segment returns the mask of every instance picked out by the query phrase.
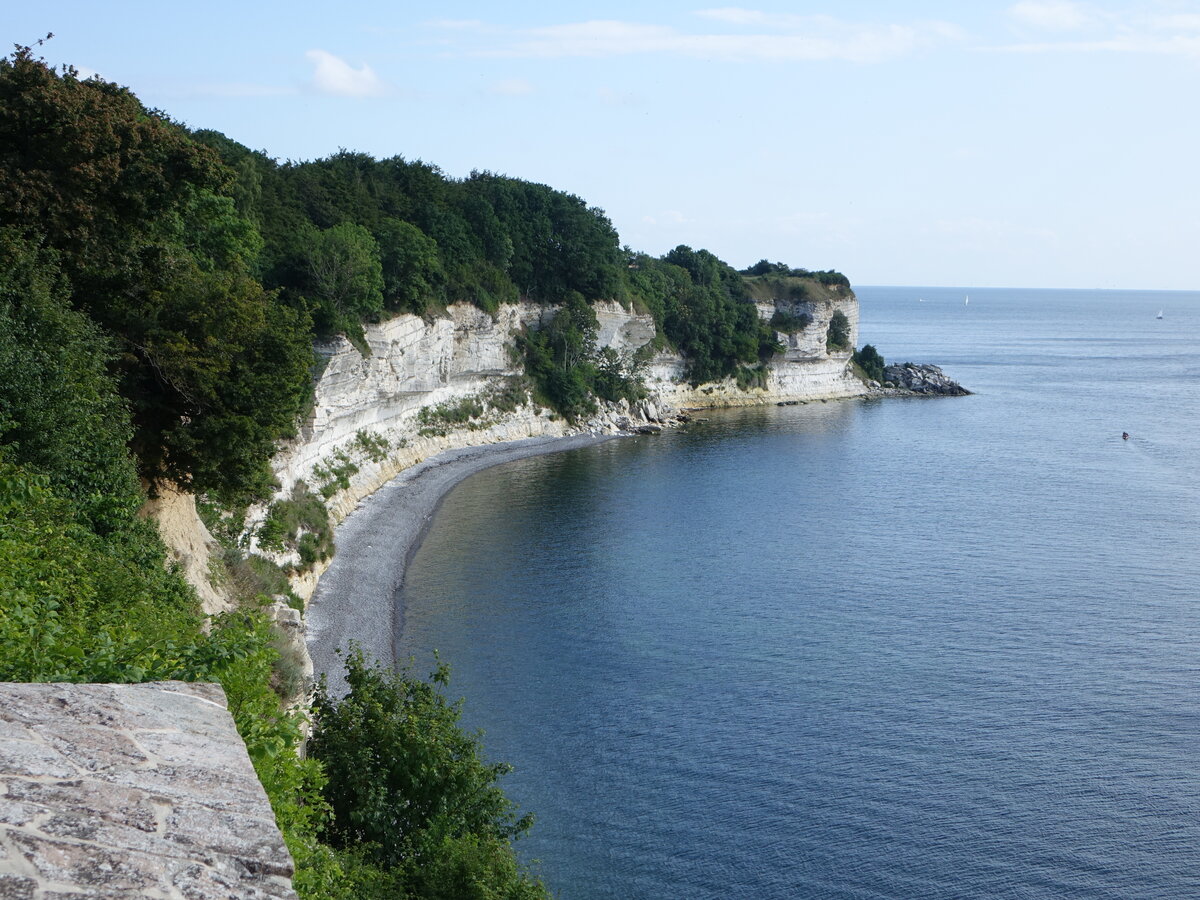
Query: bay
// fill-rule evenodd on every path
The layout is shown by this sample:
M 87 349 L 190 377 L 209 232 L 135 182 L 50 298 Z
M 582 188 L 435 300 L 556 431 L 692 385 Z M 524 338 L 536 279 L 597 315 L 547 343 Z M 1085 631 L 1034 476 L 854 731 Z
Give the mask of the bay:
M 715 412 L 684 430 L 509 463 L 473 476 L 450 493 L 407 571 L 397 652 L 427 669 L 435 649 L 453 669 L 452 692 L 466 696 L 464 721 L 484 730 L 488 756 L 515 764 L 505 790 L 539 820 L 518 848 L 563 900 L 610 898 L 1175 897 L 1200 895 L 1200 627 L 1196 437 L 1200 416 L 1200 293 L 860 287 L 861 335 L 891 361 L 935 362 L 977 394 L 964 398 L 836 402 Z

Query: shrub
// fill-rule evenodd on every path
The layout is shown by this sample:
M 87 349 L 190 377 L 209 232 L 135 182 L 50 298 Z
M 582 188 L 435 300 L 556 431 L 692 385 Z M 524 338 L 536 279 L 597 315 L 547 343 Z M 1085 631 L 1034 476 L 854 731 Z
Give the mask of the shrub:
M 390 444 L 384 436 L 369 433 L 364 429 L 360 429 L 355 436 L 353 446 L 365 455 L 372 461 L 378 463 L 386 459 L 391 448 Z
M 807 313 L 794 314 L 777 309 L 768 323 L 778 332 L 792 334 L 804 331 L 812 322 L 812 317 Z
M 309 745 L 310 756 L 324 763 L 329 778 L 323 794 L 334 814 L 324 836 L 333 847 L 359 851 L 373 865 L 397 874 L 417 896 L 542 898 L 544 890 L 516 864 L 509 841 L 526 831 L 533 822 L 530 816 L 519 817 L 496 783 L 511 767 L 484 762 L 479 735 L 465 733 L 459 725 L 461 702 L 449 702 L 441 692 L 448 682 L 448 669 L 441 664 L 427 681 L 366 663 L 360 650 L 354 647 L 345 655 L 349 694 L 339 700 L 332 697 L 321 683 L 313 707 L 313 735 Z
M 480 399 L 475 397 L 467 397 L 457 401 L 448 401 L 432 407 L 423 407 L 418 414 L 418 423 L 422 426 L 417 433 L 422 436 L 443 436 L 454 426 L 465 425 L 471 428 L 477 428 L 482 426 L 474 421 L 482 418 L 484 414 L 484 406 Z
M 336 450 L 325 463 L 314 465 L 313 473 L 319 481 L 319 490 L 323 498 L 328 499 L 340 490 L 348 489 L 350 485 L 349 478 L 359 471 L 359 467 L 351 461 L 348 455 L 343 450 Z
M 334 553 L 333 528 L 328 511 L 321 498 L 312 492 L 306 483 L 301 481 L 296 484 L 289 499 L 273 503 L 266 518 L 258 530 L 259 546 L 274 552 L 294 551 L 300 554 L 303 568 L 308 568 L 318 561 L 329 558 Z
M 826 343 L 828 351 L 843 350 L 848 349 L 850 341 L 850 324 L 848 318 L 839 308 L 833 312 L 828 326 Z
M 512 413 L 529 401 L 529 386 L 528 379 L 519 376 L 507 378 L 501 386 L 494 387 L 487 395 L 486 402 L 492 408 L 501 413 Z
M 867 344 L 854 353 L 852 359 L 862 370 L 865 376 L 878 382 L 884 381 L 883 372 L 886 364 L 884 359 L 872 345 Z

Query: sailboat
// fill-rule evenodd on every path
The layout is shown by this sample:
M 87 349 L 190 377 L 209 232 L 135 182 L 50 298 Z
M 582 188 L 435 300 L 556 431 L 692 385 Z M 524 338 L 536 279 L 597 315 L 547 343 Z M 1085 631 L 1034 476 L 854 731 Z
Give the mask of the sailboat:
M 969 295 L 967 295 L 964 301 L 964 305 L 969 305 Z
M 1157 315 L 1155 319 L 1163 319 L 1163 310 L 1160 310 Z

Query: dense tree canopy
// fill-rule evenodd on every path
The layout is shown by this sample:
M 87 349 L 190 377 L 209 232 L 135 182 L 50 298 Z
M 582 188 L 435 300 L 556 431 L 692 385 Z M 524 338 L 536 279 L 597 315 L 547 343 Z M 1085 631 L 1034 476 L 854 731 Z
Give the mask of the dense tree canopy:
M 238 173 L 224 165 L 216 152 L 192 139 L 184 128 L 144 108 L 128 90 L 95 78 L 82 80 L 70 68 L 59 74 L 21 48 L 11 58 L 0 60 L 0 225 L 17 238 L 52 251 L 70 303 L 111 336 L 116 353 L 112 364 L 133 413 L 132 445 L 148 479 L 169 478 L 196 488 L 231 495 L 261 494 L 267 482 L 266 462 L 277 440 L 289 434 L 307 397 L 311 356 L 307 318 L 281 307 L 252 275 L 263 243 L 253 223 L 238 210 Z

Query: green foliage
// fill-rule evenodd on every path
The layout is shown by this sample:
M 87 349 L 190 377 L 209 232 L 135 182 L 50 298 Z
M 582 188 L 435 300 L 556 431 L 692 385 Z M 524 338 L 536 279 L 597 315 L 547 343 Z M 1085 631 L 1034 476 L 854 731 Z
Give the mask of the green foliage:
M 324 795 L 334 813 L 324 836 L 333 847 L 357 850 L 363 858 L 388 873 L 416 897 L 545 897 L 544 890 L 517 866 L 508 842 L 530 828 L 531 817 L 520 817 L 495 783 L 510 767 L 483 761 L 479 736 L 465 733 L 459 725 L 461 703 L 448 702 L 441 691 L 449 679 L 446 667 L 440 665 L 427 681 L 369 665 L 356 647 L 346 655 L 348 694 L 339 701 L 319 686 L 314 706 L 310 757 L 324 762 L 328 776 Z
M 850 288 L 850 282 L 842 273 L 831 270 L 812 271 L 801 268 L 793 268 L 782 262 L 773 262 L 763 259 L 740 273 L 744 275 L 754 277 L 773 275 L 789 277 L 811 279 L 823 285 Z
M 429 311 L 445 282 L 445 276 L 436 242 L 411 223 L 389 216 L 381 221 L 375 232 L 381 259 L 384 303 L 389 310 L 415 313 L 422 316 Z
M 9 460 L 48 475 L 54 489 L 74 501 L 84 523 L 103 535 L 127 524 L 142 500 L 135 467 L 126 446 L 131 434 L 128 413 L 106 368 L 112 356 L 109 340 L 84 316 L 67 307 L 65 283 L 60 276 L 53 253 L 19 237 L 13 229 L 0 229 L 0 440 Z
M 664 334 L 688 360 L 688 378 L 694 384 L 734 376 L 743 365 L 755 366 L 779 350 L 773 330 L 759 319 L 756 308 L 748 299 L 747 288 L 740 274 L 706 250 L 696 251 L 681 245 L 670 252 L 660 261 L 638 256 L 630 278 L 632 291 L 656 317 Z
M 301 233 L 299 244 L 304 258 L 305 276 L 304 285 L 308 297 L 314 304 L 313 317 L 318 333 L 329 333 L 355 331 L 361 333 L 360 321 L 377 321 L 384 309 L 384 279 L 378 243 L 367 228 L 348 222 L 343 222 L 321 231 L 310 228 Z
M 525 357 L 526 372 L 532 378 L 543 401 L 569 419 L 573 420 L 596 411 L 592 395 L 596 372 L 594 360 L 598 323 L 594 312 L 579 293 L 572 293 L 548 325 L 536 330 L 527 331 L 520 336 L 519 343 Z
M 632 401 L 640 399 L 647 394 L 641 377 L 642 357 L 635 354 L 632 358 L 619 354 L 613 347 L 605 347 L 597 352 L 594 357 L 594 372 L 592 389 L 596 396 L 614 403 L 622 398 Z
M 384 160 L 344 151 L 317 162 L 279 164 L 208 131 L 197 136 L 218 150 L 229 167 L 255 166 L 259 189 L 245 191 L 266 241 L 261 268 L 265 281 L 302 306 L 304 296 L 312 301 L 307 249 L 297 247 L 296 235 L 343 225 L 363 226 L 374 237 L 381 266 L 383 305 L 388 310 L 426 314 L 449 302 L 470 301 L 489 311 L 522 295 L 546 303 L 559 301 L 571 290 L 591 299 L 615 297 L 623 288 L 617 234 L 604 214 L 576 197 L 541 185 L 481 172 L 461 181 L 448 178 L 435 166 L 398 157 Z M 328 331 L 348 329 L 352 323 L 316 309 L 319 328 Z
M 195 267 L 180 272 L 169 294 L 158 295 L 138 314 L 146 316 L 135 347 L 124 355 L 127 367 L 122 390 L 131 398 L 137 430 L 133 446 L 144 468 L 168 477 L 195 492 L 211 492 L 228 502 L 268 496 L 272 487 L 267 463 L 278 440 L 294 433 L 296 416 L 311 394 L 310 370 L 314 359 L 305 317 L 277 304 L 246 274 L 229 272 L 206 273 Z
M 228 582 L 243 605 L 259 602 L 282 595 L 293 608 L 303 611 L 304 603 L 292 590 L 286 572 L 272 561 L 260 555 L 230 551 L 225 554 L 222 561 Z
M 307 568 L 317 562 L 331 557 L 335 549 L 333 540 L 334 530 L 326 507 L 321 498 L 312 492 L 302 480 L 296 484 L 289 498 L 273 503 L 257 534 L 259 545 L 265 549 L 276 552 L 296 551 L 300 554 L 303 568 Z
M 486 405 L 500 413 L 513 413 L 521 406 L 529 402 L 529 394 L 530 388 L 526 378 L 517 376 L 506 378 L 502 384 L 489 390 L 485 398 Z
M 736 382 L 741 390 L 745 391 L 754 388 L 763 389 L 767 386 L 768 368 L 764 363 L 753 367 L 740 367 L 735 374 Z
M 770 326 L 777 331 L 788 334 L 794 334 L 805 330 L 812 322 L 812 317 L 807 313 L 796 314 L 777 309 L 769 321 Z
M 883 372 L 886 365 L 885 360 L 872 345 L 866 344 L 859 350 L 855 351 L 852 357 L 853 361 L 860 367 L 867 378 L 883 383 Z
M 0 681 L 64 681 L 135 682 L 176 678 L 187 680 L 211 676 L 218 667 L 244 655 L 245 649 L 233 633 L 217 627 L 205 636 L 196 597 L 180 576 L 166 570 L 164 551 L 151 523 L 134 519 L 104 538 L 84 525 L 70 501 L 54 494 L 49 479 L 0 460 L 0 647 Z
M 387 439 L 379 435 L 369 433 L 364 429 L 360 429 L 355 436 L 353 446 L 375 463 L 379 463 L 385 460 L 391 450 L 391 446 Z
M 826 344 L 828 351 L 843 351 L 850 348 L 850 325 L 848 317 L 838 308 L 832 314 L 827 331 Z
M 310 350 L 307 318 L 279 306 L 249 273 L 262 244 L 237 202 L 241 179 L 213 150 L 191 139 L 184 128 L 144 108 L 128 90 L 96 78 L 81 81 L 73 69 L 57 72 L 20 47 L 10 58 L 0 60 L 0 223 L 54 251 L 71 304 L 114 338 L 121 391 L 134 412 L 133 446 L 143 475 L 234 498 L 262 495 L 266 488 L 266 462 L 277 440 L 290 434 L 309 391 Z
M 335 450 L 327 460 L 314 466 L 313 473 L 318 480 L 319 484 L 318 490 L 323 498 L 329 499 L 340 490 L 348 489 L 350 485 L 349 478 L 358 472 L 359 468 L 343 450 Z
M 485 423 L 481 421 L 485 413 L 484 403 L 478 397 L 466 397 L 456 401 L 447 401 L 432 407 L 423 407 L 418 413 L 417 419 L 420 426 L 418 433 L 421 436 L 444 436 L 455 426 L 464 426 L 472 430 L 484 427 Z
M 70 67 L 59 74 L 23 47 L 0 63 L 0 199 L 0 223 L 39 230 L 62 255 L 63 268 L 77 295 L 76 300 L 107 326 L 117 324 L 127 290 L 139 290 L 171 264 L 174 233 L 198 192 L 224 193 L 232 177 L 213 151 L 190 140 L 184 129 L 145 108 L 129 90 L 96 78 L 81 81 Z
M 238 552 L 245 545 L 245 537 L 243 533 L 247 507 L 243 505 L 227 507 L 214 498 L 206 495 L 199 495 L 195 499 L 198 514 L 205 526 L 226 552 Z

